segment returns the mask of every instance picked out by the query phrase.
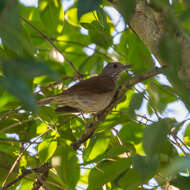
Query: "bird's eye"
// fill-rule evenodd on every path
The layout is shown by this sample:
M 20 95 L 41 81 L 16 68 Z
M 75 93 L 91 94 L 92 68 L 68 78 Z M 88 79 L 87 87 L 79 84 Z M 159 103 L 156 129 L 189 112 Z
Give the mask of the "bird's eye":
M 117 64 L 114 64 L 113 67 L 116 68 L 117 68 Z

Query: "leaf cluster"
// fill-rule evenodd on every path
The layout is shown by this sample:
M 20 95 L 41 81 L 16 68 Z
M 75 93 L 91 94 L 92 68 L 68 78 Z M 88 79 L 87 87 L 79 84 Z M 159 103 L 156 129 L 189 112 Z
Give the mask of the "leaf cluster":
M 39 108 L 35 103 L 41 98 L 56 95 L 76 82 L 76 73 L 64 58 L 65 57 L 73 64 L 77 71 L 83 74 L 91 74 L 100 73 L 106 62 L 117 60 L 125 64 L 133 65 L 131 72 L 122 75 L 118 85 L 118 90 L 124 82 L 134 76 L 139 76 L 155 67 L 158 63 L 146 46 L 129 26 L 129 22 L 135 9 L 136 1 L 132 0 L 119 0 L 115 1 L 97 0 L 78 0 L 65 10 L 61 0 L 38 0 L 38 6 L 28 6 L 16 1 L 6 0 L 1 0 L 0 5 L 0 148 L 0 185 L 5 186 L 21 176 L 24 170 L 35 168 L 47 163 L 52 164 L 48 172 L 48 177 L 42 182 L 43 188 L 55 190 L 64 189 L 70 190 L 80 188 L 91 190 L 98 190 L 102 189 L 111 190 L 127 190 L 164 188 L 169 184 L 184 190 L 189 189 L 189 162 L 190 126 L 186 125 L 188 118 L 180 122 L 166 114 L 169 103 L 183 101 L 189 110 L 189 96 L 186 90 L 182 91 L 183 83 L 175 76 L 181 63 L 181 53 L 179 43 L 167 33 L 161 40 L 159 52 L 166 64 L 171 67 L 159 77 L 164 77 L 170 81 L 166 84 L 157 77 L 151 78 L 135 86 L 127 92 L 118 104 L 97 127 L 94 135 L 84 143 L 78 151 L 73 150 L 71 144 L 82 136 L 88 123 L 92 121 L 92 115 L 85 116 L 66 114 L 58 114 L 54 111 L 56 106 L 52 105 L 44 106 Z M 188 0 L 184 1 L 173 1 L 170 11 L 179 20 L 181 29 L 190 34 L 189 13 L 190 6 Z M 39 179 L 40 174 L 34 172 L 15 182 L 9 189 L 32 189 L 36 179 Z M 114 9 L 124 22 L 114 22 L 111 14 L 104 8 L 107 6 Z M 155 6 L 162 10 L 163 5 L 170 6 L 163 0 L 156 4 L 155 1 L 149 1 Z M 124 26 L 122 31 L 117 31 L 120 23 Z M 168 17 L 168 26 L 175 24 Z M 19 157 L 27 144 L 30 147 Z M 156 185 L 148 183 L 152 179 L 156 180 Z M 178 135 L 182 128 L 185 134 Z M 62 80 L 65 76 L 72 80 Z M 26 19 L 30 24 L 21 19 Z

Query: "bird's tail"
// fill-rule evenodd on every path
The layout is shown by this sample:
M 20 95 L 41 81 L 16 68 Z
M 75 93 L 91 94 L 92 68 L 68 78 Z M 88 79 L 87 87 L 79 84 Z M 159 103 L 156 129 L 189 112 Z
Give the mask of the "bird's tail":
M 55 96 L 50 96 L 52 97 L 42 98 L 42 99 L 38 101 L 37 105 L 39 106 L 43 106 L 43 105 L 55 103 Z

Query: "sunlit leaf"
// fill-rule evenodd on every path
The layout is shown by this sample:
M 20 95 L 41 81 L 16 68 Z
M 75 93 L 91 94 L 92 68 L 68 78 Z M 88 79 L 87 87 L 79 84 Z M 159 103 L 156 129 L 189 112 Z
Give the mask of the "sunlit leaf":
M 98 164 L 97 166 L 98 170 L 95 168 L 92 169 L 89 175 L 89 179 L 88 179 L 89 184 L 88 189 L 90 190 L 101 189 L 102 186 L 106 183 L 115 179 L 121 174 L 129 167 L 131 163 L 131 159 L 129 158 L 122 158 L 124 159 L 119 159 L 111 161 L 104 161 Z
M 33 181 L 28 179 L 25 179 L 25 178 L 21 180 L 21 186 L 17 189 L 19 190 L 32 189 L 33 187 Z
M 78 160 L 76 156 L 76 153 L 71 147 L 67 146 L 61 146 L 63 147 L 59 147 L 54 155 L 54 156 L 51 161 L 53 166 L 56 170 L 58 176 L 63 183 L 64 185 L 65 183 L 66 187 L 70 187 L 72 190 L 75 187 L 80 175 L 80 170 L 78 166 Z
M 134 122 L 127 122 L 127 124 L 123 125 L 122 129 L 119 132 L 120 137 L 122 141 L 122 142 L 126 143 L 124 142 L 131 142 L 137 144 L 141 142 L 143 137 L 143 134 L 145 126 L 141 124 L 138 124 Z
M 101 154 L 105 152 L 108 147 L 110 140 L 110 135 L 106 134 L 102 134 L 98 135 L 96 137 L 92 138 L 86 150 L 85 151 L 83 156 L 84 160 L 84 161 L 88 161 L 91 160 L 95 158 Z
M 48 161 L 53 155 L 56 150 L 57 146 L 57 141 L 49 138 L 44 140 L 39 144 L 38 149 L 38 151 L 40 159 L 41 162 L 44 163 Z
M 39 10 L 40 12 L 40 16 L 44 24 L 48 30 L 47 32 L 51 34 L 52 36 L 56 36 L 56 33 L 61 33 L 63 29 L 63 25 L 64 15 L 63 8 L 61 2 L 61 0 L 51 0 L 53 1 L 45 0 L 39 0 L 38 3 Z

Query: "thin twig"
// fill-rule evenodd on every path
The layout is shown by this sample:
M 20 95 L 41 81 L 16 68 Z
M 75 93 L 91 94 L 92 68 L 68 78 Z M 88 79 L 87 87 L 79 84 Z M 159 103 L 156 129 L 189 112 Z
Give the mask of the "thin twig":
M 175 145 L 182 151 L 185 156 L 186 154 L 186 153 L 180 145 L 174 137 L 175 141 L 174 141 L 171 139 L 168 140 Z M 172 135 L 172 137 L 173 137 L 173 136 Z
M 12 109 L 10 110 L 3 115 L 0 119 L 0 121 L 1 121 L 8 118 L 10 114 L 14 113 L 19 110 L 20 110 L 21 106 L 16 107 L 18 108 Z
M 12 139 L 8 138 L 0 138 L 0 141 L 15 142 L 22 143 L 26 144 L 24 143 L 29 143 L 37 144 L 39 143 L 35 142 L 34 143 L 29 141 L 19 140 L 14 139 L 10 138 Z
M 119 131 L 117 129 L 113 128 L 114 133 L 115 132 L 120 145 L 123 146 L 124 146 L 124 144 L 122 140 L 121 139 L 120 134 L 119 136 Z M 130 156 L 129 153 L 125 152 L 124 151 L 124 155 L 123 153 L 124 157 L 126 157 L 126 158 Z
M 26 150 L 35 142 L 39 139 L 45 134 L 51 130 L 50 128 L 48 129 L 43 133 L 36 137 L 32 142 L 27 145 L 21 153 L 20 153 L 15 161 L 9 171 L 8 174 L 2 184 L 2 187 L 3 189 L 9 177 L 15 168 L 18 162 L 23 155 Z
M 176 139 L 179 140 L 182 145 L 190 152 L 190 148 L 177 136 L 176 135 Z
M 175 133 L 171 133 L 171 135 L 175 140 L 176 141 L 176 145 L 178 145 L 178 146 L 180 149 L 184 149 L 181 147 L 181 144 L 190 152 L 190 149 L 189 149 L 190 148 L 185 145 L 185 143 Z M 182 150 L 182 152 L 185 154 L 187 153 L 185 151 Z M 178 141 L 180 141 L 178 142 Z M 179 142 L 181 142 L 179 143 Z M 182 143 L 180 144 L 180 143 Z
M 36 31 L 46 40 L 61 54 L 66 62 L 72 67 L 73 71 L 77 74 L 79 78 L 81 78 L 84 76 L 76 69 L 71 61 L 67 59 L 60 49 L 56 47 L 56 45 L 50 40 L 48 36 L 44 34 L 36 27 L 27 20 L 25 18 L 21 17 L 20 17 L 23 21 L 29 25 Z
M 124 144 L 121 139 L 119 134 L 118 130 L 117 130 L 114 128 L 112 129 L 116 134 L 120 145 L 123 146 Z

